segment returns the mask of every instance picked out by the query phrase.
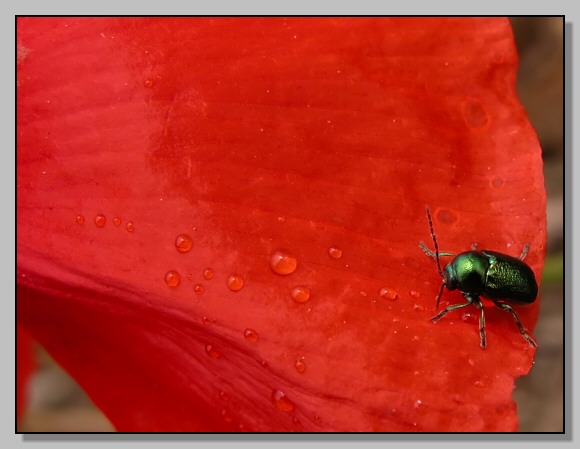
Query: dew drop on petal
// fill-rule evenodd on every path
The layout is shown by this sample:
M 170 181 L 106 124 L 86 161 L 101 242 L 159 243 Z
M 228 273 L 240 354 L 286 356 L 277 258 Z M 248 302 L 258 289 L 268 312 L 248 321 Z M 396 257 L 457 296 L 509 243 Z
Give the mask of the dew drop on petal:
M 259 337 L 258 333 L 254 330 L 250 328 L 246 328 L 244 332 L 244 336 L 246 340 L 253 343 L 257 342 Z
M 94 221 L 95 225 L 100 228 L 104 227 L 106 222 L 106 218 L 104 215 L 100 214 L 99 214 L 95 216 Z
M 244 279 L 241 275 L 237 274 L 233 274 L 228 277 L 227 283 L 228 287 L 231 291 L 237 292 L 238 291 L 243 287 L 244 283 Z
M 306 369 L 306 365 L 303 358 L 302 358 L 295 360 L 295 368 L 298 373 L 304 373 Z
M 418 298 L 420 297 L 420 293 L 418 291 L 412 290 L 410 292 L 409 290 L 409 295 L 414 298 Z
M 165 280 L 166 284 L 170 287 L 175 287 L 179 285 L 180 281 L 180 275 L 177 271 L 173 270 L 169 270 L 165 275 Z
M 203 294 L 205 290 L 203 286 L 200 284 L 196 284 L 194 287 L 194 292 L 199 295 L 201 295 Z
M 307 302 L 310 298 L 310 291 L 307 287 L 301 286 L 297 286 L 292 290 L 291 294 L 292 298 L 295 302 L 302 303 Z
M 202 323 L 205 325 L 209 325 L 211 324 L 211 320 L 206 316 L 202 317 Z
M 115 226 L 119 226 L 121 223 L 121 219 L 118 217 L 114 217 L 113 219 L 113 223 Z
M 395 301 L 398 297 L 398 293 L 394 290 L 391 288 L 384 287 L 379 290 L 379 296 L 383 298 L 384 299 L 391 301 Z
M 413 307 L 414 310 L 419 312 L 423 312 L 425 309 L 425 307 L 423 305 L 419 304 L 415 304 Z
M 180 234 L 176 237 L 175 242 L 175 246 L 178 252 L 183 253 L 189 252 L 192 248 L 193 244 L 193 240 L 192 237 L 187 234 Z
M 290 412 L 294 410 L 294 404 L 288 398 L 285 393 L 280 390 L 273 390 L 271 397 L 273 403 L 278 410 L 286 412 Z
M 126 226 L 127 233 L 128 232 L 134 232 L 134 226 L 133 222 L 129 221 Z
M 270 266 L 273 271 L 277 274 L 283 275 L 287 275 L 291 274 L 296 271 L 297 265 L 297 259 L 291 254 L 284 250 L 277 250 L 271 255 L 270 260 Z
M 208 344 L 205 346 L 205 350 L 208 356 L 209 356 L 212 358 L 219 358 L 221 355 L 212 345 Z
M 84 224 L 85 220 L 84 216 L 80 215 L 77 215 L 76 220 L 77 224 L 82 225 Z
M 341 249 L 335 247 L 331 247 L 328 249 L 328 253 L 331 258 L 335 259 L 339 259 L 341 258 L 343 253 Z
M 207 268 L 203 271 L 203 275 L 204 279 L 209 280 L 213 278 L 214 277 L 214 273 L 212 269 L 211 268 Z

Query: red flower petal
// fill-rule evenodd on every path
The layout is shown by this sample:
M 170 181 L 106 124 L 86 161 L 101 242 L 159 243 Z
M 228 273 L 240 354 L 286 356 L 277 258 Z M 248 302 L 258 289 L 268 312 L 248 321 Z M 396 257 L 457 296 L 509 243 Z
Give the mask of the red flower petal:
M 437 324 L 430 323 L 440 279 L 434 263 L 417 247 L 420 240 L 431 243 L 423 206 L 430 205 L 441 249 L 459 253 L 473 243 L 515 256 L 529 240 L 532 249 L 526 260 L 539 276 L 545 254 L 545 198 L 539 144 L 514 91 L 517 58 L 507 19 L 261 18 L 96 19 L 32 18 L 18 21 L 18 319 L 82 385 L 120 431 L 514 431 L 518 424 L 512 393 L 514 377 L 528 373 L 535 351 L 521 338 L 510 315 L 492 307 L 487 312 L 488 350 L 480 350 L 475 307 L 451 313 Z M 530 331 L 537 318 L 538 303 L 517 310 Z M 442 301 L 462 302 L 458 292 L 445 292 Z M 184 251 L 182 237 L 191 236 L 191 249 Z

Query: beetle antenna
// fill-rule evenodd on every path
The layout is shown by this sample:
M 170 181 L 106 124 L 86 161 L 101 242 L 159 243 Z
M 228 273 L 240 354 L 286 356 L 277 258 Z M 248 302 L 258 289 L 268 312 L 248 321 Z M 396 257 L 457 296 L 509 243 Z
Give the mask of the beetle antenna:
M 429 226 L 431 235 L 434 243 L 435 251 L 435 258 L 437 265 L 438 271 L 441 277 L 443 277 L 442 269 L 441 269 L 439 257 L 438 243 L 437 242 L 434 230 L 431 216 L 430 211 L 428 206 L 425 207 Z M 442 290 L 443 286 L 442 288 L 441 286 L 441 292 Z M 441 294 L 437 297 L 439 298 Z

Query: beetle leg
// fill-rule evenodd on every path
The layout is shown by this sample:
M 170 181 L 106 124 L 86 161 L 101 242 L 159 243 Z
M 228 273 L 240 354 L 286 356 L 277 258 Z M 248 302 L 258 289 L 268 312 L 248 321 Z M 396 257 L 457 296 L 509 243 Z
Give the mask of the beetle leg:
M 450 305 L 439 313 L 435 317 L 431 318 L 431 322 L 435 322 L 434 323 L 438 321 L 445 315 L 449 312 L 458 309 L 469 306 L 472 304 L 468 302 L 466 303 Z
M 522 260 L 525 258 L 528 253 L 530 245 L 529 241 L 528 243 L 526 243 L 524 247 L 521 255 L 520 255 L 519 259 Z
M 494 304 L 499 308 L 506 311 L 510 312 L 513 316 L 517 326 L 521 334 L 524 338 L 532 347 L 537 348 L 537 344 L 526 331 L 520 321 L 518 316 L 516 312 L 512 307 L 507 304 L 499 302 L 494 301 Z
M 436 254 L 429 249 L 424 242 L 420 241 L 419 244 L 419 248 L 423 251 L 430 257 L 434 259 L 436 259 Z M 446 256 L 451 257 L 455 256 L 455 254 L 450 252 L 439 252 L 439 256 Z
M 478 296 L 472 296 L 467 299 L 475 306 L 480 309 L 479 329 L 480 337 L 480 345 L 482 349 L 486 349 L 485 319 L 484 308 L 482 303 Z

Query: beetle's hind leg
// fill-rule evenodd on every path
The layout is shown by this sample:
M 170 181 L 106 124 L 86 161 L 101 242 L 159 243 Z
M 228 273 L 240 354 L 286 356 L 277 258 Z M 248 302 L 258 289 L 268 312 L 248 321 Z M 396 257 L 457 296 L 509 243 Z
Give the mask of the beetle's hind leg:
M 436 253 L 432 251 L 428 248 L 424 242 L 420 241 L 419 244 L 419 248 L 424 252 L 430 257 L 434 259 L 436 259 Z M 450 252 L 439 252 L 439 256 L 446 256 L 451 257 L 455 256 L 455 254 Z
M 527 332 L 523 326 L 516 312 L 512 307 L 507 304 L 495 301 L 494 300 L 494 304 L 499 308 L 503 310 L 507 311 L 511 313 L 521 334 L 524 338 L 532 347 L 537 348 L 537 344 Z

